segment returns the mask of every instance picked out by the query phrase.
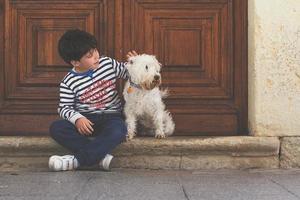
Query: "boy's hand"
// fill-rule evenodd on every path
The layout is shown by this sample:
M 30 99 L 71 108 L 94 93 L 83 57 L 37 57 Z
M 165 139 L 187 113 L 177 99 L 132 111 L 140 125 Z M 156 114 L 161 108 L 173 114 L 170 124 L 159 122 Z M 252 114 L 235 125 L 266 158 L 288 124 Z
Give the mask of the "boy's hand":
M 129 60 L 129 58 L 135 56 L 139 55 L 136 53 L 137 52 L 133 50 L 133 51 L 128 52 L 126 56 L 127 60 L 128 62 Z
M 92 127 L 93 123 L 85 117 L 80 117 L 82 118 L 77 119 L 75 123 L 75 125 L 80 134 L 85 135 L 92 135 L 93 131 L 94 131 Z

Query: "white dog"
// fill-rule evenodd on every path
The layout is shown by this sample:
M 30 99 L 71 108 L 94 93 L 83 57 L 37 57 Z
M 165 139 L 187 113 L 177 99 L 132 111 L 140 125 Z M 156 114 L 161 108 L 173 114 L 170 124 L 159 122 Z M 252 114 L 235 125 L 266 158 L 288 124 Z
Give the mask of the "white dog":
M 157 138 L 164 138 L 170 135 L 174 132 L 175 125 L 169 112 L 165 110 L 165 106 L 161 99 L 167 96 L 167 91 L 160 91 L 159 86 L 161 83 L 161 78 L 160 71 L 161 65 L 154 56 L 144 54 L 132 57 L 131 57 L 126 66 L 130 77 L 125 86 L 123 93 L 125 101 L 125 105 L 124 109 L 128 131 L 128 140 L 132 139 L 138 131 L 139 135 L 145 135 L 154 136 Z

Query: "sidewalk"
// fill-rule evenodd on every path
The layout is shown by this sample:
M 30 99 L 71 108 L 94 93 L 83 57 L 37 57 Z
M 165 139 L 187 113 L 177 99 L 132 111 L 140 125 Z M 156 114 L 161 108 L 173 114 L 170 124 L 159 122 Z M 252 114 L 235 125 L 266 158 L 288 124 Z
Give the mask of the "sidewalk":
M 124 200 L 128 199 L 133 200 L 300 200 L 300 170 L 233 170 L 189 171 L 163 170 L 134 170 L 114 169 L 110 172 L 96 171 L 49 172 L 0 172 L 0 200 L 48 200 L 52 199 L 59 200 L 99 200 L 103 199 L 110 200 Z

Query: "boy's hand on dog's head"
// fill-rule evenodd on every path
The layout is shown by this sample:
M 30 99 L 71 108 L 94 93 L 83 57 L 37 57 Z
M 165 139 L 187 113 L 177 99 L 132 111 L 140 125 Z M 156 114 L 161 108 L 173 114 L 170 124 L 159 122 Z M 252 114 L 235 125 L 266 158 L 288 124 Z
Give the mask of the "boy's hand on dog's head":
M 92 135 L 93 131 L 94 131 L 92 127 L 93 123 L 85 117 L 80 117 L 82 118 L 77 119 L 75 123 L 75 125 L 78 131 L 81 135 Z
M 132 50 L 133 51 L 128 52 L 126 56 L 127 60 L 128 62 L 129 60 L 130 59 L 128 58 L 133 57 L 138 55 L 136 51 Z

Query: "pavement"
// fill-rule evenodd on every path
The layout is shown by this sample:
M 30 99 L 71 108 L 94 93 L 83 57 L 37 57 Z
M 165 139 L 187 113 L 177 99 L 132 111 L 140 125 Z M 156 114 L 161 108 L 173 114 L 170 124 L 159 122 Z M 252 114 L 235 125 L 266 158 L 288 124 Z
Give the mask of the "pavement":
M 165 170 L 137 170 L 113 169 L 112 171 L 106 172 L 95 170 L 82 170 L 65 172 L 33 171 L 0 172 L 0 200 L 88 200 L 162 200 L 300 200 L 300 170 L 283 170 L 279 169 L 269 170 L 252 169 L 244 170 L 209 170 L 187 171 Z

